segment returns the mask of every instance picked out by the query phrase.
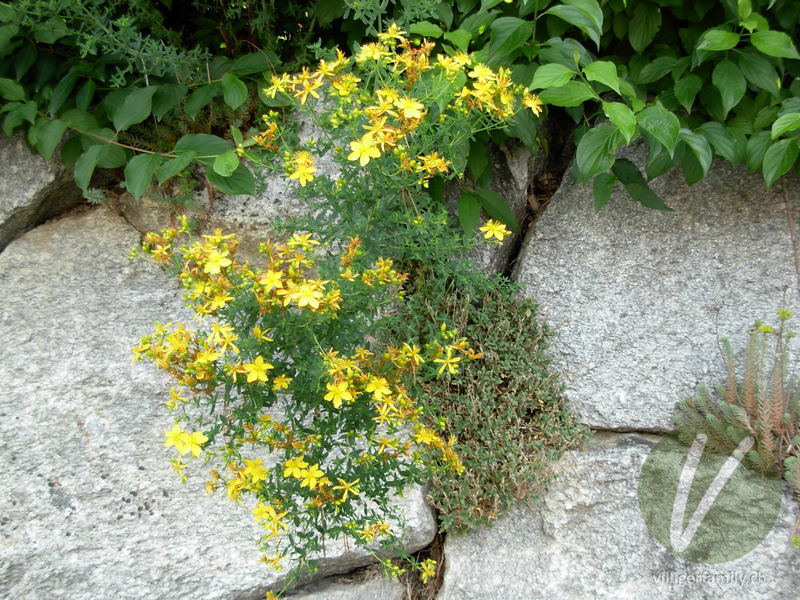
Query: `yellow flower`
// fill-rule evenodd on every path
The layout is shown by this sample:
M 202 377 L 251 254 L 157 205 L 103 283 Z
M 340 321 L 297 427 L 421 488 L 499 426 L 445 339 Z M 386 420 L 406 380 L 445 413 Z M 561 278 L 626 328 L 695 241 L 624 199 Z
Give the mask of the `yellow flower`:
M 418 442 L 417 443 L 429 445 L 436 441 L 440 439 L 435 432 L 423 426 L 419 427 L 414 435 L 414 439 Z
M 424 111 L 423 112 L 424 105 L 421 103 L 409 97 L 402 97 L 394 101 L 395 107 L 399 109 L 403 117 L 407 119 L 422 118 Z
M 383 399 L 387 395 L 391 394 L 391 391 L 385 378 L 378 378 L 371 376 L 369 382 L 366 387 L 366 392 L 372 393 L 374 398 L 379 401 Z
M 486 224 L 479 229 L 484 233 L 484 238 L 488 240 L 495 238 L 498 242 L 502 242 L 504 238 L 511 234 L 504 224 L 495 220 L 488 220 Z
M 377 142 L 370 132 L 358 140 L 352 141 L 350 143 L 351 152 L 347 158 L 352 161 L 359 161 L 361 166 L 365 166 L 372 159 L 376 159 L 380 157 L 380 152 L 377 146 Z
M 446 368 L 450 374 L 455 374 L 458 370 L 458 366 L 457 364 L 462 358 L 452 356 L 452 346 L 448 346 L 446 352 L 446 357 L 443 359 L 434 359 L 434 362 L 439 363 L 442 365 L 438 370 L 437 375 L 441 375 Z
M 283 474 L 284 477 L 295 477 L 297 478 L 301 476 L 303 470 L 308 467 L 308 463 L 304 459 L 304 454 L 296 458 L 290 459 L 283 464 L 285 468 Z
M 332 402 L 335 408 L 339 408 L 342 404 L 343 401 L 351 401 L 355 398 L 348 388 L 349 388 L 347 381 L 342 381 L 333 384 L 329 383 L 326 385 L 328 392 L 324 397 L 324 399 Z
M 272 76 L 271 81 L 272 85 L 269 87 L 264 89 L 264 94 L 270 98 L 274 98 L 278 92 L 285 92 L 290 81 L 290 76 L 285 73 L 278 76 Z
M 232 262 L 227 256 L 227 251 L 220 252 L 216 250 L 212 250 L 205 262 L 204 269 L 204 273 L 215 274 L 219 274 L 222 268 L 230 266 Z
M 307 487 L 311 490 L 315 489 L 319 483 L 320 479 L 324 478 L 324 474 L 317 464 L 309 466 L 307 469 L 303 469 L 299 478 L 301 479 L 301 487 Z
M 337 479 L 340 485 L 337 486 L 333 486 L 333 490 L 340 491 L 342 492 L 342 497 L 336 502 L 341 503 L 346 501 L 349 493 L 357 497 L 360 493 L 360 490 L 355 486 L 360 482 L 360 478 L 348 483 L 344 480 L 338 477 Z
M 317 170 L 313 163 L 313 157 L 309 151 L 298 150 L 295 154 L 289 164 L 294 168 L 289 170 L 289 179 L 297 179 L 303 188 L 307 182 L 312 181 Z
M 243 369 L 247 374 L 247 383 L 260 382 L 266 382 L 268 378 L 267 371 L 273 369 L 274 366 L 265 362 L 261 356 L 257 356 L 253 363 L 248 363 L 243 365 Z
M 246 467 L 244 471 L 245 475 L 249 477 L 252 483 L 257 483 L 266 479 L 267 472 L 262 460 L 260 459 L 251 460 L 245 459 L 245 465 Z
M 478 63 L 474 66 L 473 70 L 468 73 L 469 76 L 476 79 L 480 81 L 491 81 L 495 79 L 495 74 L 493 70 L 489 67 L 483 64 Z
M 535 116 L 539 116 L 542 112 L 543 103 L 540 98 L 536 95 L 527 90 L 526 89 L 523 98 L 523 105 L 530 109 L 534 114 Z
M 182 449 L 185 447 L 184 436 L 185 435 L 180 425 L 176 423 L 171 430 L 165 430 L 166 439 L 163 446 L 167 447 L 174 446 L 179 452 L 183 453 Z
M 283 389 L 287 389 L 289 384 L 293 379 L 282 374 L 274 378 L 273 383 L 273 390 L 277 391 Z
M 283 284 L 282 278 L 283 274 L 281 271 L 267 270 L 259 276 L 259 284 L 267 290 L 282 288 Z
M 396 23 L 392 23 L 385 32 L 378 33 L 378 39 L 384 42 L 389 42 L 393 40 L 402 41 L 404 40 L 404 36 L 406 32 L 400 29 L 400 28 Z
M 255 326 L 252 331 L 253 337 L 259 340 L 267 342 L 275 341 L 267 335 L 272 329 L 262 330 L 259 326 Z
M 382 57 L 386 56 L 389 54 L 385 46 L 381 43 L 368 43 L 361 46 L 355 58 L 356 62 L 359 63 L 365 62 L 368 60 L 380 61 Z
M 437 562 L 432 559 L 427 559 L 419 563 L 420 575 L 423 584 L 426 584 L 430 578 L 435 576 L 436 572 Z

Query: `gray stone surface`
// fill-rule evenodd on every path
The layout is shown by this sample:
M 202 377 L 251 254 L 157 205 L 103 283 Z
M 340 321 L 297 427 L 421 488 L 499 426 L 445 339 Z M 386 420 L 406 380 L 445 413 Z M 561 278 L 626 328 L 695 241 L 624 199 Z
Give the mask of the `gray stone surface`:
M 774 322 L 777 308 L 798 309 L 798 282 L 782 187 L 776 186 L 767 193 L 760 175 L 716 164 L 706 180 L 688 187 L 678 169 L 654 180 L 653 187 L 675 211 L 663 212 L 645 208 L 618 190 L 599 214 L 594 211 L 591 187 L 564 182 L 526 241 L 514 275 L 541 306 L 544 317 L 559 330 L 552 349 L 556 365 L 565 373 L 569 398 L 584 423 L 600 429 L 665 431 L 671 429 L 675 402 L 694 393 L 699 382 L 712 386 L 723 382 L 724 373 L 718 340 L 728 336 L 735 348 L 745 346 L 748 328 L 757 319 Z M 794 175 L 787 180 L 788 202 L 796 224 L 800 219 L 800 179 Z M 642 147 L 635 147 L 629 156 L 641 165 L 646 155 Z
M 74 183 L 71 174 L 60 166 L 56 161 L 48 161 L 32 152 L 20 135 L 9 137 L 0 134 L 0 160 L 3 170 L 0 180 L 0 251 L 19 235 L 47 219 L 75 205 L 81 198 L 80 192 Z
M 654 600 L 796 600 L 800 582 L 800 553 L 790 547 L 789 536 L 799 509 L 791 494 L 785 492 L 781 512 L 771 533 L 755 550 L 731 562 L 714 565 L 691 563 L 665 550 L 648 532 L 640 512 L 637 496 L 638 474 L 656 436 L 606 433 L 594 437 L 584 450 L 569 451 L 556 466 L 558 476 L 538 502 L 516 505 L 490 528 L 483 528 L 462 536 L 448 535 L 445 544 L 446 565 L 443 585 L 437 600 L 482 600 L 489 597 L 507 600 L 577 600 L 581 599 Z M 753 582 L 737 583 L 735 577 L 753 577 Z
M 9 245 L 0 258 L 0 408 L 0 597 L 42 599 L 154 598 L 167 599 L 262 598 L 266 589 L 280 583 L 279 576 L 258 562 L 257 529 L 246 506 L 238 507 L 220 493 L 210 496 L 204 493 L 202 465 L 183 487 L 169 466 L 170 453 L 163 446 L 163 432 L 171 424 L 163 406 L 168 381 L 149 364 L 132 362 L 131 349 L 141 335 L 151 332 L 154 321 L 187 319 L 175 280 L 151 264 L 127 259 L 140 236 L 130 225 L 104 208 L 74 214 L 40 226 Z M 415 550 L 427 544 L 436 532 L 434 520 L 417 487 L 399 503 L 409 523 L 403 538 Z M 318 577 L 343 572 L 369 562 L 370 557 L 331 543 Z
M 351 582 L 333 578 L 320 581 L 287 594 L 285 598 L 293 600 L 404 600 L 405 587 L 397 581 L 387 577 L 378 576 L 362 581 L 355 581 Z

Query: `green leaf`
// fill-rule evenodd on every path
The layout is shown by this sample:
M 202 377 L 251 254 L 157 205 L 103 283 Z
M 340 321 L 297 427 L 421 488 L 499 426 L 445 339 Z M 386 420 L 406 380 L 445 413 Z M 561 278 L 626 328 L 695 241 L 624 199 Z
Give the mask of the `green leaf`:
M 214 160 L 213 165 L 213 169 L 215 172 L 223 177 L 230 177 L 238 167 L 240 163 L 239 158 L 235 150 L 231 150 L 223 154 L 218 155 Z
M 737 164 L 745 160 L 744 152 L 745 148 L 745 142 L 743 137 L 739 142 L 721 123 L 713 121 L 705 123 L 697 129 L 708 141 L 713 147 L 716 153 L 724 158 L 733 164 Z
M 463 231 L 467 235 L 471 235 L 475 229 L 479 220 L 480 214 L 480 206 L 477 200 L 472 194 L 465 192 L 459 197 L 457 207 L 457 215 Z
M 672 156 L 677 143 L 680 130 L 680 123 L 677 116 L 661 107 L 657 106 L 653 106 L 644 109 L 637 116 L 640 126 L 647 131 L 657 140 L 661 143 Z
M 119 107 L 112 113 L 112 119 L 114 126 L 117 131 L 121 131 L 126 129 L 132 125 L 140 123 L 150 116 L 153 96 L 157 89 L 157 85 L 143 88 L 132 88 Z
M 651 43 L 661 26 L 661 12 L 659 7 L 651 3 L 642 1 L 636 3 L 635 9 L 629 25 L 628 38 L 632 47 L 637 54 L 641 54 L 644 49 Z
M 160 120 L 186 97 L 188 89 L 185 85 L 179 84 L 165 84 L 159 86 L 153 97 L 152 104 L 152 112 L 156 119 Z
M 674 57 L 663 56 L 655 59 L 640 70 L 636 83 L 650 83 L 659 80 L 672 70 L 676 66 L 677 61 Z
M 533 80 L 530 87 L 532 89 L 538 89 L 554 87 L 559 87 L 564 85 L 571 80 L 576 73 L 571 69 L 563 65 L 556 63 L 541 65 L 534 74 Z
M 613 124 L 617 126 L 624 137 L 626 144 L 630 143 L 635 133 L 637 125 L 636 117 L 631 109 L 627 105 L 617 102 L 603 102 L 602 107 L 605 114 Z
M 485 188 L 480 188 L 473 192 L 478 198 L 482 207 L 490 217 L 500 221 L 515 231 L 519 231 L 520 228 L 515 216 L 507 201 L 501 194 Z
M 628 159 L 622 158 L 618 158 L 614 163 L 611 170 L 623 185 L 630 196 L 647 208 L 666 211 L 673 210 L 665 204 L 661 197 L 652 190 L 634 163 Z
M 680 129 L 680 139 L 683 140 L 694 154 L 702 170 L 702 177 L 705 177 L 711 166 L 713 159 L 713 155 L 708 142 L 705 137 L 686 128 Z
M 595 61 L 583 68 L 584 76 L 590 81 L 595 81 L 603 84 L 620 94 L 620 85 L 619 78 L 615 64 L 608 61 Z
M 223 94 L 223 98 L 226 105 L 233 109 L 237 109 L 247 100 L 248 92 L 246 84 L 240 80 L 236 74 L 228 72 L 221 79 L 221 86 Z
M 687 74 L 675 83 L 674 92 L 675 96 L 685 109 L 690 113 L 696 96 L 702 87 L 702 80 L 697 76 L 693 74 Z
M 88 148 L 77 160 L 74 166 L 74 179 L 81 190 L 86 191 L 91 181 L 92 175 L 97 164 L 98 159 L 103 148 L 101 145 L 93 145 Z
M 772 63 L 753 49 L 746 49 L 741 51 L 736 51 L 739 55 L 738 64 L 742 73 L 748 81 L 757 87 L 766 91 L 775 96 L 779 96 L 780 79 Z
M 472 38 L 471 34 L 469 32 L 462 29 L 456 29 L 455 31 L 444 33 L 444 39 L 455 45 L 460 50 L 465 52 L 468 50 L 469 44 Z
M 7 78 L 0 78 L 0 96 L 9 101 L 24 101 L 26 97 L 24 89 L 19 83 Z
M 37 147 L 41 153 L 45 158 L 50 159 L 56 147 L 60 142 L 67 127 L 67 123 L 61 120 L 50 120 L 41 127 L 38 132 Z
M 409 29 L 410 33 L 426 37 L 438 38 L 442 35 L 443 31 L 439 26 L 428 21 L 423 21 L 412 24 Z
M 67 168 L 71 168 L 76 162 L 82 151 L 81 143 L 79 138 L 77 136 L 69 138 L 61 147 L 60 156 L 62 164 Z
M 770 132 L 766 131 L 759 131 L 748 138 L 746 149 L 747 159 L 747 168 L 752 173 L 762 170 L 765 154 L 771 143 L 770 138 Z
M 565 107 L 575 107 L 590 99 L 598 99 L 597 94 L 586 83 L 578 81 L 571 81 L 559 87 L 548 88 L 538 94 L 541 100 L 548 104 Z
M 715 87 L 719 90 L 722 100 L 723 110 L 725 115 L 740 102 L 746 91 L 747 85 L 745 78 L 738 67 L 735 62 L 729 59 L 725 59 L 717 64 L 712 74 L 712 81 Z
M 511 54 L 523 45 L 530 37 L 533 31 L 533 25 L 528 21 L 514 17 L 501 17 L 494 21 L 490 26 L 491 32 L 491 41 L 489 47 L 489 53 L 492 61 L 497 61 Z
M 55 115 L 70 95 L 76 84 L 78 77 L 78 73 L 71 70 L 56 86 L 53 91 L 48 108 L 48 113 L 51 115 Z
M 131 159 L 127 164 L 124 170 L 125 180 L 125 184 L 128 191 L 136 200 L 140 199 L 152 181 L 155 170 L 163 160 L 163 156 L 159 154 L 139 154 Z
M 467 165 L 473 183 L 479 186 L 485 186 L 491 178 L 491 158 L 487 135 L 478 135 L 475 140 L 471 142 Z
M 52 44 L 61 38 L 71 33 L 63 18 L 53 17 L 42 23 L 36 23 L 32 28 L 35 40 L 40 43 L 48 44 Z
M 215 96 L 219 94 L 220 90 L 219 84 L 215 82 L 198 88 L 188 97 L 184 105 L 184 109 L 187 115 L 194 119 L 200 110 L 206 106 Z
M 785 139 L 772 144 L 767 150 L 764 156 L 762 169 L 764 178 L 768 188 L 778 179 L 792 168 L 800 152 L 800 146 L 797 139 Z
M 271 66 L 270 60 L 268 60 L 268 55 L 264 52 L 254 52 L 240 57 L 231 62 L 229 68 L 228 72 L 238 75 L 250 75 L 268 70 Z
M 99 124 L 96 117 L 87 111 L 76 109 L 71 109 L 66 111 L 61 115 L 61 119 L 70 127 L 76 128 L 85 131 L 93 130 L 99 128 Z
M 614 164 L 616 148 L 622 145 L 622 136 L 616 126 L 612 124 L 602 124 L 591 129 L 585 133 L 578 143 L 576 154 L 576 165 L 582 181 L 587 181 L 593 176 L 610 168 Z
M 505 122 L 505 130 L 510 136 L 518 138 L 534 155 L 538 150 L 538 143 L 537 136 L 539 129 L 539 121 L 530 110 L 518 110 L 512 117 Z
M 649 150 L 646 165 L 646 171 L 648 179 L 651 180 L 667 172 L 677 164 L 673 157 L 669 153 L 658 141 L 648 134 L 645 135 L 649 146 Z
M 737 13 L 740 20 L 744 20 L 748 18 L 752 11 L 752 4 L 751 0 L 737 0 Z
M 595 212 L 599 212 L 610 199 L 614 183 L 617 181 L 616 176 L 607 172 L 596 175 L 593 181 L 593 194 L 595 202 Z
M 186 151 L 178 153 L 176 157 L 166 162 L 158 168 L 156 175 L 159 185 L 161 185 L 166 181 L 179 173 L 188 166 L 196 155 L 195 151 Z
M 240 164 L 231 176 L 227 177 L 223 177 L 212 170 L 206 170 L 206 176 L 209 182 L 223 193 L 235 195 L 252 195 L 255 191 L 255 179 L 252 174 L 244 164 Z
M 797 50 L 789 35 L 781 31 L 768 30 L 766 31 L 759 31 L 752 34 L 750 40 L 753 46 L 763 53 L 774 57 L 794 59 L 800 59 L 800 55 Z
M 211 165 L 216 156 L 224 153 L 232 149 L 231 143 L 217 136 L 209 134 L 189 134 L 182 137 L 177 143 L 175 147 L 175 152 L 178 153 L 186 151 L 191 151 L 195 152 L 199 162 L 203 162 L 204 164 Z
M 567 0 L 568 4 L 556 5 L 545 12 L 545 14 L 551 14 L 556 16 L 579 29 L 595 42 L 596 45 L 599 49 L 600 38 L 602 34 L 602 25 L 598 27 L 595 19 L 579 7 L 570 4 L 575 4 Z
M 772 125 L 771 132 L 771 139 L 775 139 L 787 131 L 791 131 L 800 128 L 800 112 L 792 112 L 779 117 Z
M 713 28 L 704 32 L 700 37 L 696 46 L 696 50 L 715 51 L 719 51 L 728 50 L 735 47 L 738 43 L 740 39 L 740 34 L 722 29 L 718 28 Z
M 81 87 L 76 94 L 75 101 L 76 107 L 80 110 L 88 110 L 95 93 L 96 87 L 95 80 L 89 79 Z

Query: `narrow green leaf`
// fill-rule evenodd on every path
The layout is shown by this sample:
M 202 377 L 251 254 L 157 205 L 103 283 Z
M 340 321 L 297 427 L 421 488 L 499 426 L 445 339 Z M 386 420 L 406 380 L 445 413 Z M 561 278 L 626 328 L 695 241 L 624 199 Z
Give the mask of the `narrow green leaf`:
M 571 81 L 562 86 L 549 88 L 544 90 L 538 94 L 541 100 L 548 104 L 565 107 L 573 107 L 578 106 L 587 100 L 599 98 L 592 88 L 585 83 L 580 81 Z
M 740 102 L 746 91 L 747 85 L 745 78 L 741 71 L 734 61 L 726 59 L 717 64 L 712 74 L 712 81 L 719 91 L 722 99 L 723 109 L 725 115 Z
M 800 55 L 791 38 L 787 33 L 781 31 L 769 30 L 764 31 L 757 31 L 751 35 L 750 40 L 753 46 L 763 53 L 774 57 L 794 59 L 800 59 Z
M 621 95 L 619 78 L 615 64 L 608 61 L 595 61 L 583 68 L 584 76 L 590 81 L 595 81 L 604 84 Z
M 439 26 L 428 21 L 423 21 L 412 24 L 409 29 L 410 33 L 426 37 L 438 38 L 442 35 L 443 31 Z
M 472 234 L 476 227 L 480 216 L 480 206 L 477 200 L 472 194 L 465 192 L 459 197 L 457 207 L 457 215 L 463 231 L 468 236 Z
M 630 21 L 628 33 L 628 39 L 632 47 L 637 54 L 641 54 L 644 49 L 651 43 L 661 26 L 661 12 L 658 6 L 649 2 L 637 2 L 634 11 L 633 16 Z
M 67 123 L 61 120 L 50 120 L 42 126 L 38 133 L 37 147 L 41 153 L 45 158 L 50 159 L 56 147 L 60 142 L 67 127 Z
M 699 39 L 695 50 L 716 51 L 720 51 L 732 49 L 737 45 L 740 39 L 740 34 L 722 29 L 717 28 L 713 28 L 704 32 Z
M 223 193 L 235 195 L 252 195 L 255 191 L 255 179 L 250 171 L 244 164 L 240 164 L 231 176 L 227 177 L 223 177 L 212 170 L 206 170 L 206 176 L 209 182 Z
M 767 185 L 769 187 L 782 176 L 791 169 L 800 153 L 800 146 L 797 139 L 785 139 L 772 144 L 767 150 L 764 156 L 762 169 L 764 178 Z
M 220 82 L 223 94 L 223 98 L 226 105 L 233 109 L 237 109 L 247 100 L 248 92 L 246 84 L 234 73 L 228 72 L 222 78 Z
M 159 154 L 139 154 L 131 159 L 127 164 L 124 171 L 125 179 L 125 184 L 128 191 L 136 200 L 140 199 L 152 181 L 155 171 L 163 160 L 163 156 Z
M 595 202 L 595 212 L 599 212 L 608 202 L 610 199 L 614 183 L 617 181 L 616 175 L 606 172 L 596 175 L 593 181 L 593 194 Z
M 117 131 L 121 131 L 126 129 L 132 125 L 140 123 L 150 116 L 153 96 L 156 91 L 158 86 L 151 86 L 143 88 L 137 88 L 131 89 L 119 107 L 112 113 L 112 119 L 114 126 Z
M 800 128 L 800 112 L 792 112 L 779 117 L 772 125 L 771 132 L 771 139 L 775 139 L 784 133 Z
M 194 151 L 186 151 L 178 153 L 176 157 L 166 162 L 158 168 L 156 175 L 159 185 L 161 185 L 166 181 L 179 173 L 189 165 L 196 154 Z
M 0 78 L 0 96 L 9 101 L 24 101 L 26 97 L 24 89 L 19 83 L 7 78 Z
M 659 106 L 653 106 L 644 109 L 637 116 L 640 126 L 647 131 L 657 140 L 661 143 L 672 156 L 677 143 L 680 130 L 680 123 L 678 118 L 672 113 Z
M 686 128 L 680 129 L 680 139 L 685 142 L 690 149 L 694 154 L 702 170 L 702 176 L 705 177 L 711 166 L 713 159 L 713 155 L 708 142 L 705 137 Z
M 626 144 L 630 143 L 635 133 L 637 125 L 636 117 L 632 111 L 627 105 L 617 102 L 603 102 L 602 105 L 604 113 L 609 119 L 613 123 L 617 126 L 624 137 Z
M 579 141 L 576 152 L 576 165 L 582 181 L 587 181 L 593 176 L 609 169 L 614 164 L 616 148 L 623 144 L 623 138 L 616 126 L 612 124 L 602 124 L 587 131 Z
M 515 231 L 519 231 L 520 227 L 513 212 L 506 199 L 498 193 L 485 188 L 481 188 L 474 191 L 483 208 L 489 216 L 500 221 Z
M 563 86 L 575 76 L 575 71 L 563 65 L 556 63 L 541 65 L 534 74 L 533 80 L 530 87 L 532 89 L 538 89 Z
M 691 74 L 687 74 L 675 83 L 674 90 L 675 96 L 687 112 L 691 112 L 692 107 L 696 96 L 702 87 L 702 80 L 697 75 Z

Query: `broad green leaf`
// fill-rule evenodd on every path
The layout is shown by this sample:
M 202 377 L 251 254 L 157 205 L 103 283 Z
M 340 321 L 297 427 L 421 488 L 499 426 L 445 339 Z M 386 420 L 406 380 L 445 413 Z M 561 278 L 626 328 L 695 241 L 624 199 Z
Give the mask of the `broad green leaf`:
M 690 113 L 696 96 L 702 87 L 702 80 L 697 75 L 691 74 L 687 74 L 675 83 L 674 90 L 675 96 L 682 106 Z
M 188 89 L 185 85 L 179 84 L 165 84 L 159 86 L 153 97 L 152 104 L 152 112 L 156 119 L 160 120 L 186 97 Z
M 620 83 L 615 64 L 608 61 L 595 61 L 583 68 L 584 76 L 590 81 L 595 81 L 603 84 L 620 94 Z
M 81 87 L 76 94 L 75 101 L 76 107 L 80 110 L 88 110 L 94 96 L 96 88 L 95 80 L 89 79 Z
M 223 94 L 223 98 L 226 105 L 233 109 L 237 109 L 247 100 L 248 92 L 246 84 L 240 80 L 238 76 L 228 71 L 222 78 L 220 82 Z
M 737 0 L 737 11 L 738 17 L 743 20 L 747 19 L 750 15 L 752 11 L 752 4 L 751 0 Z
M 70 69 L 70 72 L 65 76 L 61 80 L 54 89 L 48 107 L 48 113 L 51 115 L 55 115 L 59 110 L 67 99 L 71 94 L 77 82 L 78 77 L 78 73 Z
M 699 39 L 696 48 L 697 50 L 714 51 L 719 51 L 728 50 L 735 47 L 738 43 L 740 39 L 740 34 L 722 29 L 717 28 L 713 28 L 704 32 Z
M 746 81 L 739 68 L 733 60 L 725 59 L 717 64 L 712 74 L 712 81 L 719 91 L 722 99 L 723 110 L 725 115 L 740 102 L 746 91 L 747 87 Z
M 100 127 L 96 117 L 87 111 L 76 109 L 71 109 L 66 111 L 61 115 L 61 119 L 70 127 L 86 131 L 94 130 Z
M 628 39 L 632 47 L 637 54 L 641 54 L 644 49 L 651 43 L 661 26 L 661 12 L 659 7 L 653 3 L 640 1 L 636 3 L 634 10 L 633 16 L 630 21 L 628 33 Z
M 40 43 L 48 44 L 52 44 L 61 38 L 71 33 L 70 29 L 66 24 L 63 18 L 53 17 L 44 22 L 34 24 L 32 28 L 35 40 Z
M 177 143 L 175 147 L 175 152 L 178 153 L 186 151 L 191 151 L 195 152 L 199 162 L 210 165 L 212 164 L 217 155 L 222 154 L 232 149 L 231 143 L 217 136 L 209 134 L 189 134 L 182 137 Z
M 229 72 L 238 75 L 249 75 L 265 71 L 272 66 L 266 52 L 255 52 L 239 57 L 231 62 L 229 68 Z
M 764 178 L 768 188 L 778 179 L 792 168 L 800 152 L 800 145 L 797 139 L 785 139 L 772 144 L 766 151 L 764 156 L 762 169 Z
M 194 151 L 186 151 L 178 153 L 176 157 L 166 162 L 158 168 L 156 175 L 159 185 L 161 185 L 166 181 L 179 173 L 189 165 L 196 154 Z
M 708 142 L 704 136 L 683 127 L 680 131 L 680 139 L 685 142 L 696 158 L 699 164 L 702 169 L 703 177 L 707 174 L 711 166 L 713 159 L 713 155 Z
M 672 157 L 677 143 L 680 130 L 680 123 L 678 118 L 672 113 L 659 106 L 654 106 L 643 109 L 637 116 L 640 126 L 647 131 L 664 146 Z
M 662 78 L 671 71 L 676 66 L 677 61 L 674 57 L 663 56 L 655 59 L 641 69 L 636 80 L 637 83 L 650 83 L 658 80 Z
M 646 165 L 646 171 L 648 179 L 651 180 L 667 172 L 678 164 L 669 153 L 659 142 L 647 134 L 647 138 L 649 149 Z
M 136 200 L 140 199 L 152 181 L 153 176 L 155 171 L 163 159 L 163 156 L 159 154 L 139 154 L 131 159 L 126 166 L 124 170 L 125 180 L 125 184 L 128 191 Z
M 598 99 L 597 94 L 586 83 L 578 81 L 571 81 L 562 86 L 550 88 L 544 90 L 538 94 L 541 100 L 545 103 L 563 107 L 575 107 L 590 99 Z
M 606 172 L 596 175 L 593 181 L 593 194 L 595 202 L 595 212 L 599 212 L 607 203 L 610 199 L 614 183 L 617 181 L 616 176 L 611 173 Z
M 556 63 L 541 65 L 534 74 L 533 80 L 530 87 L 532 89 L 538 89 L 554 87 L 559 87 L 564 85 L 571 80 L 576 73 L 571 69 L 563 65 Z
M 239 166 L 230 177 L 222 177 L 212 170 L 206 170 L 206 176 L 209 182 L 223 193 L 235 195 L 249 195 L 255 193 L 255 179 L 252 174 L 243 163 Z
M 744 137 L 739 141 L 720 123 L 712 121 L 699 126 L 698 130 L 708 141 L 713 147 L 716 153 L 724 158 L 733 164 L 737 164 L 744 161 L 745 157 L 743 153 L 745 144 Z
M 630 143 L 635 133 L 637 124 L 636 116 L 628 106 L 622 103 L 616 102 L 603 102 L 602 107 L 605 114 L 609 119 L 613 123 L 617 126 L 624 137 L 626 144 Z
M 766 91 L 775 96 L 779 96 L 780 79 L 772 63 L 753 49 L 747 49 L 740 51 L 736 51 L 739 55 L 738 60 L 738 64 L 742 73 L 748 81 L 757 87 Z
M 459 197 L 457 207 L 457 215 L 463 231 L 467 235 L 471 235 L 476 227 L 480 217 L 480 207 L 478 201 L 472 194 L 465 192 Z
M 81 190 L 86 191 L 91 181 L 92 175 L 97 164 L 98 159 L 103 148 L 101 145 L 93 145 L 80 155 L 74 165 L 74 179 Z
M 121 131 L 126 129 L 132 125 L 140 123 L 150 116 L 153 96 L 157 89 L 157 86 L 150 86 L 145 88 L 131 89 L 119 107 L 112 113 L 112 119 L 114 126 L 117 131 Z
M 444 33 L 444 39 L 455 45 L 460 50 L 465 52 L 468 50 L 469 44 L 472 38 L 469 32 L 462 29 L 456 29 L 455 31 Z
M 534 115 L 532 110 L 519 110 L 509 119 L 505 123 L 505 130 L 510 136 L 518 138 L 534 155 L 538 152 L 538 143 L 537 136 L 539 129 L 539 120 Z
M 612 124 L 602 124 L 587 131 L 579 141 L 576 152 L 576 163 L 578 171 L 582 180 L 587 181 L 593 176 L 610 168 L 614 164 L 616 148 L 623 144 L 623 139 L 617 127 Z
M 800 59 L 800 55 L 790 37 L 787 33 L 780 31 L 768 30 L 766 31 L 757 31 L 751 35 L 750 40 L 753 46 L 764 54 L 775 57 L 794 59 Z
M 219 84 L 215 82 L 198 88 L 189 96 L 184 104 L 184 109 L 187 115 L 194 118 L 200 110 L 206 106 L 215 96 L 219 94 L 220 90 Z
M 0 78 L 0 96 L 9 101 L 24 101 L 26 97 L 24 89 L 19 83 L 7 78 Z
M 479 135 L 470 145 L 470 150 L 467 165 L 473 183 L 479 186 L 485 186 L 491 178 L 491 156 L 488 141 L 488 137 L 484 135 Z
M 428 21 L 423 21 L 412 24 L 409 29 L 410 33 L 426 37 L 430 37 L 437 38 L 441 36 L 443 32 L 441 28 L 437 25 Z
M 61 120 L 50 120 L 42 126 L 38 133 L 37 147 L 41 153 L 45 158 L 50 159 L 56 147 L 60 142 L 67 127 L 67 123 Z
M 19 33 L 19 26 L 15 23 L 8 23 L 0 26 L 0 57 L 4 57 L 8 53 L 8 49 L 12 39 Z
M 215 172 L 223 177 L 230 177 L 238 167 L 240 163 L 239 158 L 235 150 L 231 150 L 223 154 L 218 155 L 214 160 L 213 165 L 213 169 Z
M 472 192 L 477 196 L 482 207 L 489 216 L 500 221 L 515 231 L 519 231 L 520 228 L 515 216 L 506 199 L 501 194 L 483 187 Z
M 619 180 L 623 185 L 625 189 L 632 198 L 648 208 L 666 211 L 673 210 L 665 204 L 661 197 L 652 190 L 649 185 L 633 162 L 628 159 L 620 158 L 613 163 L 612 172 Z
M 490 26 L 491 32 L 491 41 L 489 47 L 489 53 L 492 60 L 497 61 L 511 54 L 524 44 L 530 37 L 533 31 L 533 27 L 531 22 L 515 17 L 501 17 L 494 21 Z
M 80 139 L 76 136 L 70 138 L 61 146 L 60 155 L 61 163 L 67 168 L 71 168 L 76 162 L 82 151 Z
M 787 131 L 792 131 L 800 127 L 800 112 L 792 112 L 779 117 L 772 125 L 771 132 L 771 139 L 775 139 Z
M 595 42 L 596 45 L 599 49 L 599 43 L 602 32 L 602 27 L 598 27 L 594 20 L 585 12 L 576 6 L 572 6 L 565 4 L 561 4 L 550 8 L 544 14 L 551 14 L 556 16 L 579 29 Z

